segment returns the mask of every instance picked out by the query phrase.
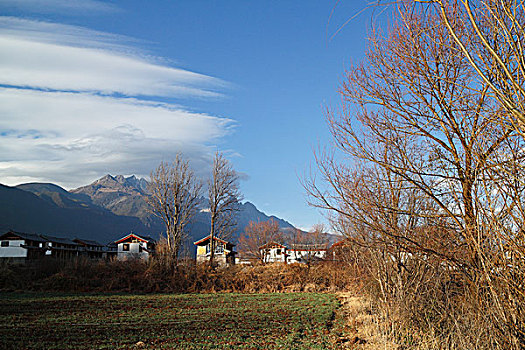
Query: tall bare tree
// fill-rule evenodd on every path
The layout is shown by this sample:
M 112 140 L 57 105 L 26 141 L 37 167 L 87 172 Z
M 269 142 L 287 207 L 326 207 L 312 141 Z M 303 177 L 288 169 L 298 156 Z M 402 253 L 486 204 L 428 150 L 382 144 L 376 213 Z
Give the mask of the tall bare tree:
M 202 188 L 202 183 L 198 181 L 194 173 L 189 166 L 189 161 L 185 160 L 181 154 L 178 154 L 172 163 L 161 162 L 159 166 L 150 174 L 151 179 L 149 185 L 150 196 L 148 197 L 148 201 L 152 208 L 152 212 L 164 222 L 166 229 L 166 238 L 167 248 L 172 257 L 177 259 L 187 224 L 191 221 L 198 208 L 198 201 Z
M 496 87 L 506 75 L 502 67 L 484 68 L 487 78 L 480 76 L 480 65 L 495 60 L 479 51 L 476 66 L 464 51 L 462 43 L 478 43 L 481 37 L 474 27 L 457 19 L 453 8 L 448 8 L 449 24 L 445 23 L 439 11 L 414 11 L 413 1 L 401 1 L 392 27 L 386 36 L 377 31 L 373 33 L 364 63 L 351 67 L 340 90 L 344 106 L 341 113 L 326 112 L 336 148 L 344 157 L 328 152 L 318 155 L 318 165 L 329 189 L 320 189 L 313 180 L 307 188 L 316 200 L 315 204 L 333 212 L 338 224 L 354 224 L 361 241 L 382 248 L 390 262 L 395 255 L 401 269 L 406 256 L 420 256 L 425 263 L 436 259 L 438 270 L 447 265 L 456 274 L 462 274 L 478 310 L 487 310 L 491 328 L 501 336 L 491 338 L 491 345 L 503 348 L 519 348 L 525 346 L 525 312 L 517 305 L 525 303 L 525 288 L 517 280 L 524 277 L 521 260 L 510 263 L 509 256 L 522 256 L 523 249 L 519 247 L 524 238 L 523 181 L 519 175 L 524 166 L 523 153 L 525 146 L 519 127 L 520 89 L 511 82 Z M 505 105 L 502 96 L 515 96 L 515 106 Z M 513 50 L 497 46 L 511 58 L 519 60 Z M 470 3 L 450 0 L 441 4 Z M 501 38 L 497 31 L 493 31 L 491 39 Z M 354 164 L 342 163 L 340 159 L 351 159 Z M 511 1 L 491 1 L 494 6 Z M 510 71 L 519 74 L 520 66 Z
M 477 76 L 488 88 L 489 92 L 500 104 L 506 111 L 506 122 L 525 135 L 525 88 L 523 83 L 525 79 L 525 5 L 524 1 L 506 0 L 415 0 L 414 4 L 419 11 L 436 13 L 440 16 L 442 26 L 447 29 L 451 39 L 455 44 L 457 52 L 464 56 L 472 67 Z M 465 36 L 465 31 L 471 34 Z
M 309 267 L 312 262 L 320 260 L 324 258 L 318 253 L 323 250 L 327 250 L 329 243 L 329 237 L 324 225 L 319 223 L 314 225 L 308 233 L 295 228 L 291 233 L 290 242 L 290 247 L 293 252 L 293 259 L 305 262 Z
M 210 265 L 214 266 L 215 244 L 215 237 L 223 239 L 227 239 L 232 235 L 235 230 L 237 225 L 236 218 L 236 213 L 240 210 L 239 203 L 242 198 L 239 187 L 239 176 L 229 161 L 225 158 L 223 154 L 217 151 L 214 158 L 211 177 L 208 182 L 208 195 L 210 214 Z
M 272 219 L 264 222 L 256 222 L 250 221 L 248 226 L 245 228 L 244 232 L 239 239 L 239 247 L 243 253 L 249 258 L 259 261 L 261 263 L 265 263 L 267 255 L 266 251 L 261 251 L 261 247 L 272 242 L 281 243 L 283 237 L 280 231 L 278 222 Z
M 399 24 L 385 38 L 378 34 L 371 40 L 371 48 L 367 55 L 367 63 L 353 68 L 348 74 L 340 92 L 347 103 L 342 116 L 330 115 L 329 120 L 335 140 L 343 152 L 387 170 L 421 191 L 440 209 L 436 215 L 449 218 L 450 224 L 455 226 L 460 237 L 470 248 L 469 260 L 465 264 L 478 268 L 480 248 L 487 243 L 487 233 L 480 224 L 479 207 L 476 202 L 482 195 L 483 189 L 478 185 L 480 176 L 493 167 L 492 159 L 495 152 L 505 152 L 506 140 L 512 136 L 512 130 L 500 127 L 499 120 L 506 114 L 487 93 L 489 87 L 482 81 L 472 80 L 473 70 L 463 56 L 458 54 L 456 45 L 451 39 L 437 16 L 422 16 L 403 8 L 400 12 Z

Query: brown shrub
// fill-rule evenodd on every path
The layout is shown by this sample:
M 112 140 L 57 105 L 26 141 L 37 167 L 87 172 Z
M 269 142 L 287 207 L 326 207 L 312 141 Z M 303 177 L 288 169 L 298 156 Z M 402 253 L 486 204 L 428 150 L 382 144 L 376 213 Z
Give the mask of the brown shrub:
M 500 337 L 489 317 L 490 309 L 486 305 L 490 292 L 487 284 L 480 282 L 475 289 L 465 275 L 453 268 L 448 267 L 439 261 L 413 255 L 407 257 L 401 262 L 394 260 L 391 255 L 369 251 L 369 272 L 367 276 L 364 291 L 372 305 L 377 318 L 376 322 L 381 335 L 403 348 L 418 349 L 509 349 L 508 344 Z
M 302 264 L 273 264 L 249 266 L 235 266 L 213 269 L 207 264 L 197 264 L 192 260 L 181 260 L 178 264 L 168 265 L 163 261 L 152 259 L 148 261 L 137 260 L 117 261 L 94 261 L 83 259 L 64 262 L 50 260 L 44 264 L 23 266 L 1 265 L 0 290 L 22 290 L 76 292 L 125 292 L 158 293 L 243 292 L 249 293 L 268 292 L 297 292 L 302 291 L 333 292 L 347 289 L 353 280 L 345 265 L 328 262 L 320 263 L 309 266 Z

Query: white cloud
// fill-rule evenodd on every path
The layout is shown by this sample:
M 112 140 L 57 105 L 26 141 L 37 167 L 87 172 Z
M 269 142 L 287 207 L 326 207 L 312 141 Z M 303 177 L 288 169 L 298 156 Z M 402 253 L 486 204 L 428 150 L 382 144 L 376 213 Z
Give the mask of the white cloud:
M 124 53 L 128 52 L 139 53 L 143 51 L 129 45 L 140 43 L 140 41 L 134 39 L 126 36 L 97 31 L 76 26 L 57 23 L 33 20 L 7 16 L 0 16 L 0 35 L 4 37 L 18 38 L 38 42 L 71 46 L 78 47 L 83 47 L 118 51 Z
M 0 88 L 0 179 L 9 184 L 16 184 L 24 177 L 36 181 L 55 181 L 70 187 L 85 183 L 104 173 L 117 173 L 147 175 L 160 160 L 171 160 L 176 152 L 181 152 L 192 161 L 194 167 L 203 171 L 207 169 L 206 165 L 212 152 L 210 143 L 227 135 L 235 124 L 231 119 L 213 117 L 205 114 L 192 113 L 173 105 L 143 101 L 132 98 L 118 98 L 74 93 L 52 92 L 7 88 Z
M 0 17 L 0 84 L 14 86 L 65 91 L 96 92 L 104 94 L 123 94 L 129 96 L 145 96 L 186 97 L 190 96 L 205 97 L 217 97 L 221 95 L 212 89 L 225 86 L 220 80 L 204 75 L 159 64 L 135 53 L 130 48 L 128 53 L 123 52 L 125 47 L 115 43 L 119 38 L 70 26 L 54 25 L 48 23 Z
M 93 14 L 103 12 L 113 12 L 118 11 L 118 7 L 108 2 L 93 0 L 0 0 L 0 8 L 12 10 L 21 10 L 26 12 L 39 13 L 68 13 L 72 12 L 86 14 Z
M 189 111 L 188 107 L 163 102 L 163 97 L 215 98 L 222 95 L 217 90 L 228 85 L 221 80 L 159 63 L 158 59 L 149 58 L 130 45 L 131 39 L 65 25 L 24 20 L 11 17 L 0 17 L 0 182 L 11 185 L 29 181 L 50 181 L 69 187 L 82 185 L 106 173 L 147 175 L 161 160 L 171 160 L 176 152 L 183 152 L 203 176 L 213 152 L 212 144 L 227 135 L 235 125 L 232 120 Z
M 27 138 L 32 135 L 24 136 L 32 130 L 37 130 L 44 137 L 58 140 L 62 138 L 71 139 L 126 125 L 130 125 L 147 135 L 162 139 L 169 139 L 181 142 L 203 142 L 223 136 L 232 121 L 203 114 L 189 112 L 177 106 L 163 103 L 158 103 L 132 98 L 119 98 L 86 94 L 59 92 L 51 92 L 35 90 L 8 88 L 0 88 L 0 130 L 7 132 L 13 137 Z

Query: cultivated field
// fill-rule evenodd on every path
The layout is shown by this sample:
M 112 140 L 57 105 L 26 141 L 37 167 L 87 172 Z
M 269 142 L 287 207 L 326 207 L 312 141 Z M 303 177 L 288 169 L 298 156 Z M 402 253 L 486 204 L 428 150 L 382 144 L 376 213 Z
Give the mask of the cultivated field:
M 10 349 L 112 349 L 116 348 L 239 349 L 329 349 L 334 348 L 334 320 L 339 303 L 335 296 L 327 294 L 306 293 L 290 294 L 226 294 L 141 295 L 117 295 L 73 296 L 0 294 L 0 347 Z

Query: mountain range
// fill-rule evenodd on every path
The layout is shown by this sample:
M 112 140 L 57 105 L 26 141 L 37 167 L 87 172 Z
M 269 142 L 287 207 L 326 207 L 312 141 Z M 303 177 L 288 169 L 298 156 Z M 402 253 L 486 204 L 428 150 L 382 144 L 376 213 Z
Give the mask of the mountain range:
M 0 232 L 11 230 L 73 238 L 77 237 L 95 240 L 105 244 L 131 232 L 158 238 L 165 231 L 162 221 L 149 211 L 146 199 L 148 182 L 143 178 L 106 175 L 91 184 L 68 191 L 52 183 L 28 183 L 12 187 L 0 185 Z M 264 221 L 274 218 L 283 229 L 294 228 L 290 223 L 274 216 L 269 216 L 260 211 L 250 201 L 242 204 L 237 216 L 238 226 L 234 241 L 250 221 Z M 206 199 L 201 197 L 201 208 L 188 228 L 188 239 L 194 241 L 209 233 L 209 213 L 205 210 Z

